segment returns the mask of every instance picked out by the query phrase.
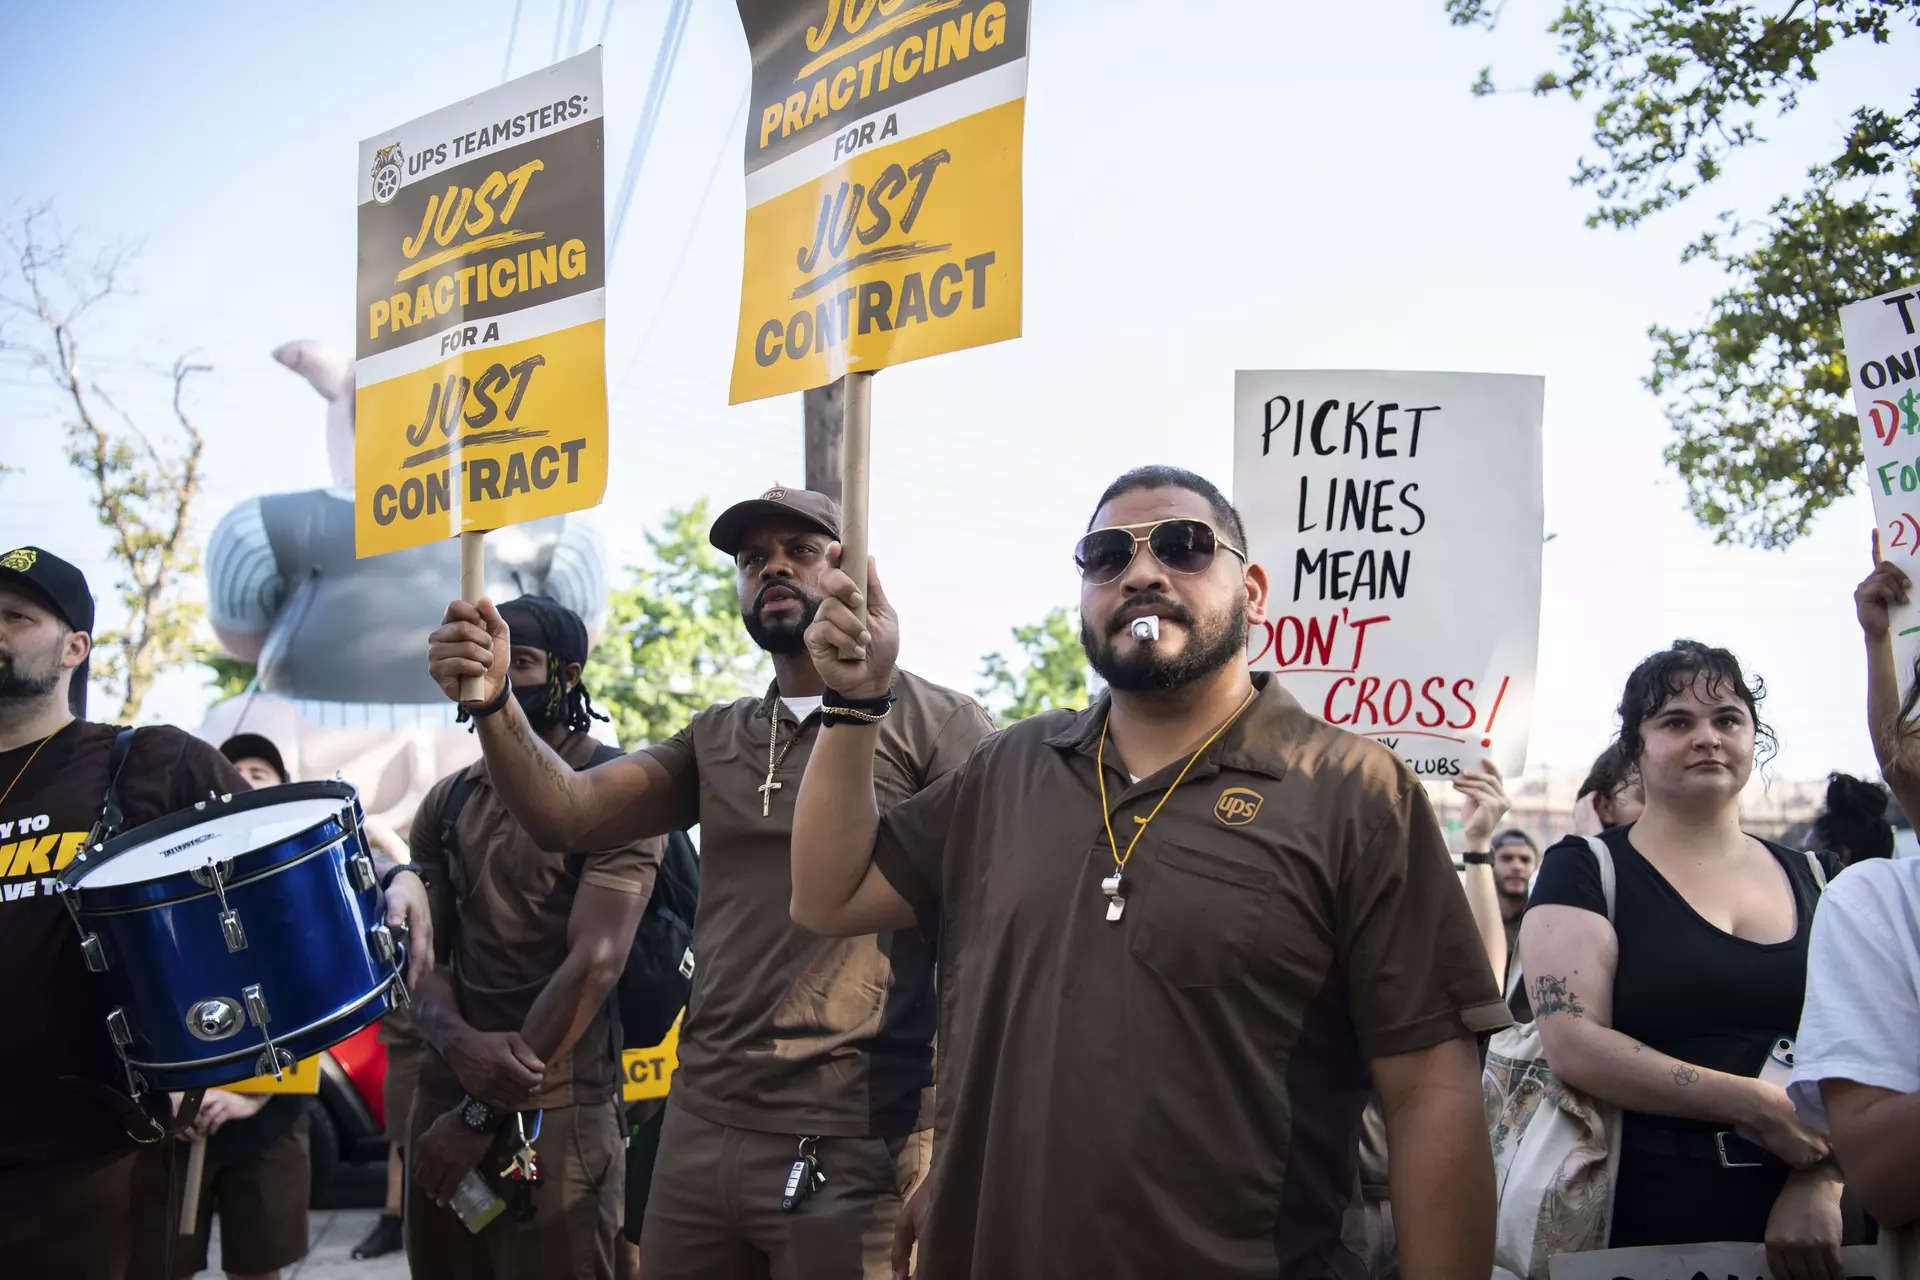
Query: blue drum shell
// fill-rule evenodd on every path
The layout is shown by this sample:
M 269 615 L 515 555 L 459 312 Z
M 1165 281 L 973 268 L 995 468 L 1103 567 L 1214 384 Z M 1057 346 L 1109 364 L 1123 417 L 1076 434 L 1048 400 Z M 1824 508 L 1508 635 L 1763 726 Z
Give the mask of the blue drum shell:
M 246 947 L 232 953 L 227 948 L 217 895 L 185 872 L 146 882 L 74 890 L 82 928 L 99 936 L 107 967 L 96 975 L 110 1004 L 122 1010 L 133 1038 L 124 1055 L 153 1089 L 179 1090 L 230 1083 L 258 1075 L 267 1040 L 250 1016 L 222 1039 L 204 1040 L 189 1029 L 187 1011 L 208 998 L 225 997 L 245 1009 L 244 988 L 260 986 L 274 1044 L 298 1060 L 314 1055 L 378 1020 L 395 999 L 393 970 L 373 955 L 368 931 L 383 919 L 384 901 L 379 888 L 355 889 L 347 860 L 364 849 L 357 831 L 340 819 L 329 819 L 295 835 L 230 860 L 225 895 L 245 931 Z

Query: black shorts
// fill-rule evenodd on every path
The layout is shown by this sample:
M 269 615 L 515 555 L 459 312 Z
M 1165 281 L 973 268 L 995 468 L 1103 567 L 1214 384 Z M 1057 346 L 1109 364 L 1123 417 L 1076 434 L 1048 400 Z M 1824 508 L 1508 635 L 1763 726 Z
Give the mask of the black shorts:
M 638 1245 L 660 1142 L 665 1112 L 664 1102 L 659 1100 L 643 1100 L 628 1105 L 625 1111 L 627 1123 L 626 1176 L 624 1219 L 620 1233 L 628 1242 Z

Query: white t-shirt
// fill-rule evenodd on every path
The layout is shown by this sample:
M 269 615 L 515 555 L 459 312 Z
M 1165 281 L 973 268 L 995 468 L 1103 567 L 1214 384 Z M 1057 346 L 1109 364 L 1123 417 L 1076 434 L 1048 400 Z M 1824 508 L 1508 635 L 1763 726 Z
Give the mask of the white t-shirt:
M 1806 995 L 1796 1046 L 1796 1062 L 1789 1092 L 1803 1121 L 1825 1131 L 1831 1126 L 1818 1084 L 1824 1079 L 1843 1079 L 1900 1093 L 1920 1092 L 1920 859 L 1871 859 L 1852 866 L 1832 880 L 1815 916 L 1809 950 Z M 1879 1273 L 1885 1280 L 1920 1280 L 1920 1227 L 1880 1230 Z
M 782 697 L 781 700 L 798 721 L 804 722 L 807 718 L 821 707 L 823 698 L 819 695 L 808 697 Z
M 1803 1120 L 1823 1131 L 1830 1126 L 1818 1082 L 1834 1077 L 1901 1093 L 1920 1092 L 1920 859 L 1870 859 L 1852 866 L 1832 880 L 1814 918 L 1809 952 L 1805 1002 L 1795 1047 L 1796 1063 L 1789 1091 Z

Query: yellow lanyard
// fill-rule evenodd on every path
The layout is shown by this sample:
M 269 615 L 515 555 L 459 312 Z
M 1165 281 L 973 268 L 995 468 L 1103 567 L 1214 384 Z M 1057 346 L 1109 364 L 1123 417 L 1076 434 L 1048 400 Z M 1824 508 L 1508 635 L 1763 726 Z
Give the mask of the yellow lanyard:
M 1199 758 L 1239 716 L 1254 699 L 1259 690 L 1251 688 L 1245 699 L 1200 745 L 1192 754 L 1146 818 L 1136 820 L 1137 828 L 1124 853 L 1120 851 L 1113 830 L 1104 779 L 1104 748 L 1111 711 L 1103 721 L 1101 736 L 1096 755 L 1099 792 L 1104 822 L 1115 864 L 1115 872 L 1101 881 L 1101 889 L 1109 900 L 1107 921 L 1119 922 L 1124 911 L 1125 867 L 1144 832 Z

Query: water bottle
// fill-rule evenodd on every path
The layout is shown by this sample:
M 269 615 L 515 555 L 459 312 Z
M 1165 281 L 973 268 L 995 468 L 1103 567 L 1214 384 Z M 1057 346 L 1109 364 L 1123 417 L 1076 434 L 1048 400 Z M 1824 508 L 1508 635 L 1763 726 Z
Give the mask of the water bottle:
M 457 1187 L 448 1204 L 471 1234 L 477 1234 L 490 1224 L 505 1208 L 505 1202 L 476 1170 L 469 1170 Z

